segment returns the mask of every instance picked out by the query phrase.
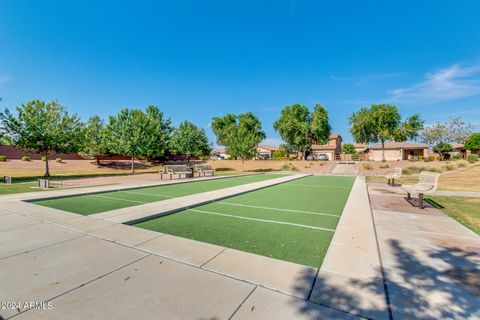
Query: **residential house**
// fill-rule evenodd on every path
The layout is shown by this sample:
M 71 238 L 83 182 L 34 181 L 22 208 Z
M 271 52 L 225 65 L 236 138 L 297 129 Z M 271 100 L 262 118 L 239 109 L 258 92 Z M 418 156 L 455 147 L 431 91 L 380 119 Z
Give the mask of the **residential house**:
M 368 148 L 368 144 L 360 143 L 355 143 L 354 145 L 356 153 L 359 154 L 363 154 L 367 152 Z
M 310 152 L 317 157 L 320 155 L 326 155 L 329 160 L 334 160 L 339 157 L 342 152 L 342 138 L 339 134 L 331 133 L 329 140 L 326 144 L 321 145 L 317 144 L 312 144 Z
M 407 160 L 417 158 L 421 156 L 423 157 L 428 156 L 428 146 L 424 144 L 420 144 L 407 142 L 385 142 L 384 146 L 385 152 L 385 160 L 388 161 Z M 382 161 L 382 155 L 383 153 L 381 144 L 368 145 L 367 159 L 373 161 Z
M 278 150 L 278 147 L 263 145 L 259 145 L 256 147 L 256 151 L 257 151 L 259 156 L 266 159 L 272 159 L 276 150 Z
M 226 153 L 226 149 L 224 148 L 219 148 L 221 149 L 216 149 L 212 150 L 210 154 L 213 155 L 218 155 L 224 158 L 224 159 L 228 159 L 230 156 L 230 155 Z

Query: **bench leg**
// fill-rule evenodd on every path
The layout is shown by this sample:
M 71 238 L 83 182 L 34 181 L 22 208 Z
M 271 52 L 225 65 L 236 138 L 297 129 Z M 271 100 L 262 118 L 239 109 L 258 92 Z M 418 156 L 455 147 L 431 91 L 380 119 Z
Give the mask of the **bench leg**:
M 388 179 L 387 182 L 388 185 L 392 184 L 390 183 L 391 181 L 391 179 Z
M 420 193 L 419 196 L 419 207 L 420 209 L 424 209 L 424 203 L 423 194 Z
M 395 178 L 391 179 L 391 185 L 394 186 L 395 186 L 395 179 L 393 179 Z
M 407 199 L 411 199 L 411 194 L 409 193 L 407 193 Z

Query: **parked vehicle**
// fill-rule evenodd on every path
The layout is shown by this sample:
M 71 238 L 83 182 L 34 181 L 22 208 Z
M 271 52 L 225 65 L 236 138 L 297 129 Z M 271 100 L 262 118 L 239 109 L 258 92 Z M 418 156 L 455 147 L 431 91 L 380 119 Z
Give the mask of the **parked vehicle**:
M 307 156 L 306 160 L 310 161 L 315 160 L 324 161 L 328 161 L 329 159 L 327 155 L 325 154 L 311 154 Z
M 210 156 L 210 160 L 225 160 L 223 159 L 225 158 L 220 155 L 215 154 Z
M 265 154 L 260 154 L 256 156 L 256 159 L 263 160 L 268 160 L 269 158 L 269 156 Z

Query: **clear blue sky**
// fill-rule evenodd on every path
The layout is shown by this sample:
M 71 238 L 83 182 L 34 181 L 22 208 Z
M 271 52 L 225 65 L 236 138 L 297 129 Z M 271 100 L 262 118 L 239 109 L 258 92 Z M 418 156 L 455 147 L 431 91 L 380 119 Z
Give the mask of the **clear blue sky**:
M 143 107 L 156 103 L 176 124 L 186 118 L 207 129 L 212 116 L 250 111 L 260 116 L 270 144 L 278 144 L 278 137 L 271 125 L 286 104 L 299 103 L 311 106 L 320 101 L 328 108 L 333 129 L 349 141 L 348 118 L 352 112 L 365 105 L 382 102 L 397 104 L 404 115 L 420 112 L 428 124 L 461 115 L 480 129 L 480 1 L 297 1 L 33 1 L 1 0 L 0 5 L 0 98 L 0 108 L 16 106 L 31 99 L 58 100 L 85 119 L 94 114 L 106 117 L 124 107 Z

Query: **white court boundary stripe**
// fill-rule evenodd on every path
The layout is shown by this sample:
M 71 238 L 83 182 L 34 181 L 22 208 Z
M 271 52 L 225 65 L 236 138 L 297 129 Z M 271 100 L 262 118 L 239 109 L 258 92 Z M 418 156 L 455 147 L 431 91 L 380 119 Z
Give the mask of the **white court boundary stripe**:
M 333 186 L 324 186 L 320 185 L 304 184 L 295 184 L 287 183 L 282 186 L 294 186 L 307 187 L 324 188 L 344 189 L 351 189 L 351 187 L 347 187 Z
M 341 216 L 339 215 L 329 214 L 325 213 L 317 212 L 304 211 L 300 210 L 285 209 L 270 207 L 259 206 L 251 205 L 240 204 L 236 203 L 219 201 L 220 202 L 214 202 L 219 204 L 235 206 L 244 207 L 254 208 L 271 210 L 280 211 L 290 212 L 307 214 L 316 215 L 321 215 L 330 216 L 338 218 Z
M 185 211 L 190 211 L 195 212 L 228 217 L 247 220 L 257 221 L 261 222 L 277 224 L 288 225 L 305 228 L 320 230 L 322 231 L 335 232 L 335 230 L 331 229 L 306 225 L 291 223 L 287 222 L 283 222 L 272 220 L 261 219 L 246 217 L 232 215 L 215 212 L 192 209 L 188 209 Z
M 157 197 L 172 198 L 176 198 L 173 196 L 166 195 L 160 194 L 152 194 L 139 192 L 125 191 L 120 190 L 116 192 L 118 192 L 130 194 L 144 195 L 149 196 Z
M 102 198 L 114 200 L 124 201 L 127 202 L 137 203 L 146 204 L 150 202 L 148 202 L 138 201 L 126 199 L 111 197 L 98 195 L 96 194 L 90 194 L 86 196 L 90 196 Z

